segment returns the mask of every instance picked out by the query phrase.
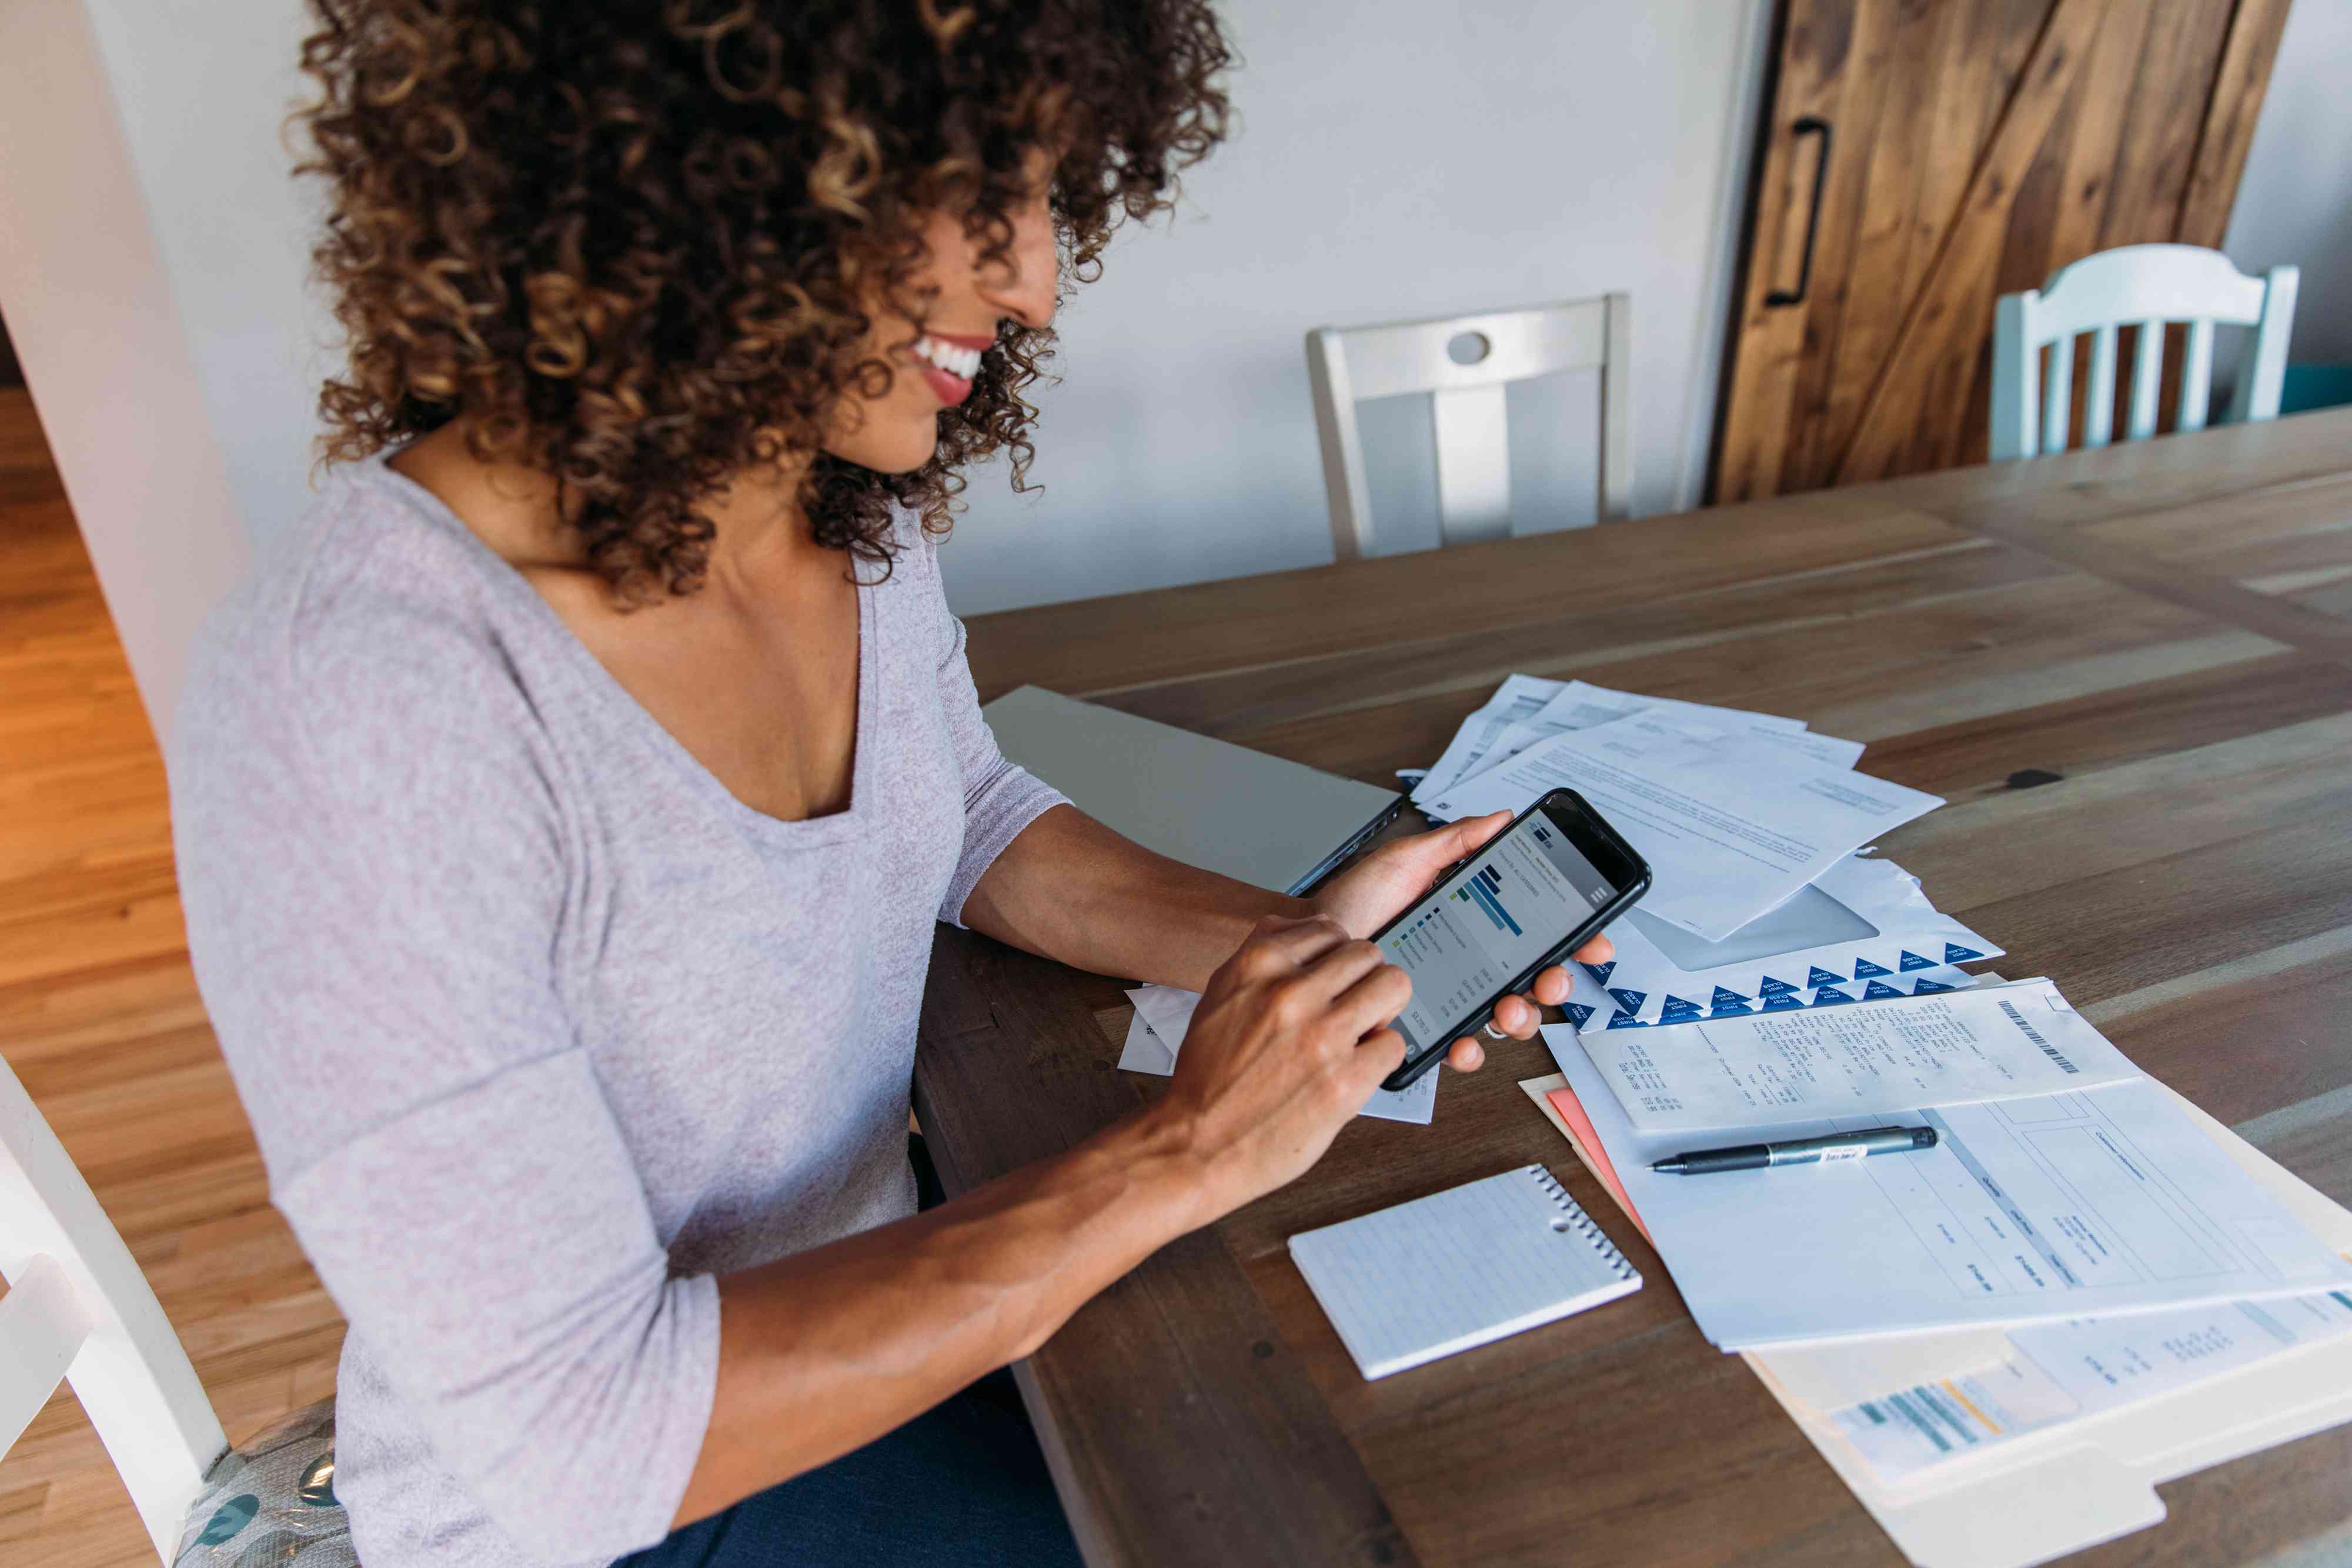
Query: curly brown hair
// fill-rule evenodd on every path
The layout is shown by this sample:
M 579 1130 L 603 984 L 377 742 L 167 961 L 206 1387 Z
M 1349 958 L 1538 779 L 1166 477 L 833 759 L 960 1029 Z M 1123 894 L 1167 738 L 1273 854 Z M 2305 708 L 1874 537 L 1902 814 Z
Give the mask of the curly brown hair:
M 311 0 L 318 25 L 301 56 L 322 97 L 294 118 L 312 144 L 298 172 L 323 176 L 331 199 L 313 261 L 349 338 L 350 372 L 323 387 L 324 461 L 358 459 L 461 418 L 477 459 L 524 463 L 553 476 L 590 559 L 625 605 L 698 587 L 714 528 L 698 509 L 733 472 L 808 454 L 798 500 L 820 543 L 888 570 L 891 502 L 944 533 L 966 462 L 1009 450 L 1015 488 L 1024 487 L 1034 409 L 1023 397 L 1050 354 L 1052 332 L 1005 322 L 964 403 L 942 410 L 934 457 L 912 474 L 884 475 L 821 453 L 819 440 L 845 394 L 885 392 L 893 371 L 866 343 L 878 308 L 920 322 L 921 228 L 940 212 L 962 214 L 966 233 L 1001 258 L 1042 154 L 1054 160 L 1050 198 L 1066 290 L 1091 276 L 1116 225 L 1170 206 L 1179 174 L 1223 137 L 1229 107 L 1219 77 L 1232 57 L 1206 0 Z

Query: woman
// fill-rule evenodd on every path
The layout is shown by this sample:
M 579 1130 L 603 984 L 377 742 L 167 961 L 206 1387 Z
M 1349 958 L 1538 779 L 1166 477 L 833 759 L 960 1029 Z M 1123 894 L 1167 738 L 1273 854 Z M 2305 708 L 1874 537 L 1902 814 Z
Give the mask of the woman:
M 305 118 L 329 201 L 318 266 L 351 338 L 351 371 L 321 400 L 339 474 L 308 527 L 218 617 L 176 735 L 175 820 L 197 972 L 286 1213 L 352 1326 L 340 1373 L 340 1486 L 369 1568 L 566 1564 L 1070 1561 L 1073 1551 L 1025 1424 L 974 1382 L 1033 1350 L 1087 1298 L 1167 1240 L 1298 1176 L 1396 1061 L 1407 981 L 1362 940 L 1500 820 L 1402 841 L 1301 903 L 1165 861 L 1098 826 L 1001 758 L 980 715 L 935 555 L 962 464 L 1009 450 L 1018 476 L 1058 289 L 1089 271 L 1118 217 L 1152 213 L 1223 131 L 1224 44 L 1201 0 L 850 0 L 553 5 L 477 0 L 322 0 L 304 62 L 324 91 Z M 1204 990 L 1176 1078 L 1162 1099 L 1065 1155 L 919 1213 L 906 1136 L 916 1015 L 935 917 L 1087 968 Z M 1510 998 L 1501 1025 L 1524 1039 L 1536 1011 Z

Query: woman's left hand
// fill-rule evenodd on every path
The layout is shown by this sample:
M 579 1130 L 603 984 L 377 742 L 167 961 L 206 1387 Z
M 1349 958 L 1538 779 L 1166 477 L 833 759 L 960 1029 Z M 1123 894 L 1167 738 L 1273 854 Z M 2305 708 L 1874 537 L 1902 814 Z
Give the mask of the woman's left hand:
M 1332 880 L 1309 901 L 1316 911 L 1336 918 L 1352 936 L 1366 939 L 1427 892 L 1443 871 L 1475 852 L 1512 820 L 1509 812 L 1497 812 L 1388 842 Z M 1535 1003 L 1557 1007 L 1568 1000 L 1572 980 L 1564 967 L 1553 966 L 1538 973 L 1530 997 L 1507 996 L 1496 1005 L 1493 1026 L 1514 1039 L 1532 1039 L 1541 1019 Z M 1458 1071 L 1474 1071 L 1483 1063 L 1485 1051 L 1476 1039 L 1464 1038 L 1453 1043 L 1446 1063 Z M 1597 936 L 1570 956 L 1579 963 L 1607 963 L 1614 950 L 1607 936 Z

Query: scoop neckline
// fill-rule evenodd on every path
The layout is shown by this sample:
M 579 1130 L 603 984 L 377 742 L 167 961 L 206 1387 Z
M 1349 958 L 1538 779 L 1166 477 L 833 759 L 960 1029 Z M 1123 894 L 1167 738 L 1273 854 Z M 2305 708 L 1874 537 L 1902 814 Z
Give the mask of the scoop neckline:
M 554 637 L 583 698 L 612 709 L 698 793 L 745 831 L 780 841 L 812 843 L 844 838 L 862 825 L 873 793 L 874 725 L 879 699 L 873 583 L 857 580 L 858 621 L 857 698 L 850 799 L 843 810 L 797 821 L 774 816 L 745 803 L 621 684 L 523 575 L 496 552 L 433 491 L 388 466 L 398 450 L 387 449 L 363 460 L 366 474 L 436 527 L 454 535 L 496 591 L 517 601 L 520 612 Z

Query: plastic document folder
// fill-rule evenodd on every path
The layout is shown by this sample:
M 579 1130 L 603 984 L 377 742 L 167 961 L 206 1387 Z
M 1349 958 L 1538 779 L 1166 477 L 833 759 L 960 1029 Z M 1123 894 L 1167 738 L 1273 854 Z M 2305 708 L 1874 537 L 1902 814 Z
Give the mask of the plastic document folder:
M 2160 1522 L 2166 1514 L 2158 1484 L 2352 1420 L 2352 1334 L 2320 1340 L 2235 1370 L 2105 1412 L 2024 1433 L 1901 1480 L 1883 1480 L 1839 1427 L 1833 1413 L 1920 1385 L 1959 1383 L 2017 1356 L 2009 1330 L 1987 1329 L 1784 1345 L 1742 1357 L 1908 1559 L 1921 1568 L 2025 1568 Z M 2236 1163 L 2326 1243 L 2352 1258 L 2352 1216 L 2168 1089 L 2165 1089 Z M 1563 1078 L 1557 1075 L 1521 1085 L 1622 1207 L 1625 1192 Z
M 1156 852 L 1276 892 L 1300 893 L 1392 820 L 1406 802 L 1395 792 L 1034 686 L 1022 686 L 984 706 L 982 711 L 1004 756 L 1060 790 L 1086 813 Z

